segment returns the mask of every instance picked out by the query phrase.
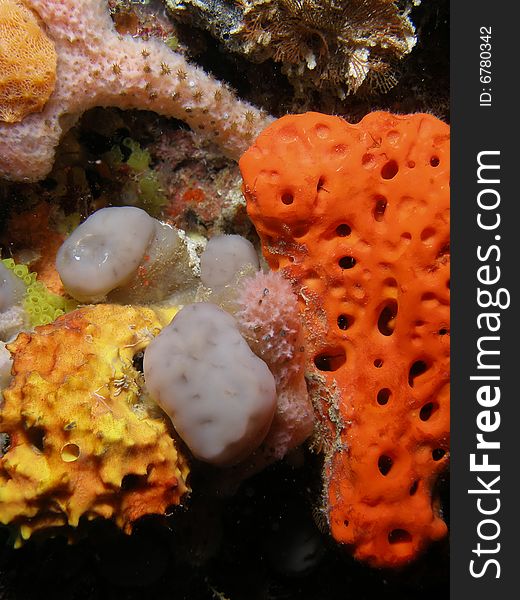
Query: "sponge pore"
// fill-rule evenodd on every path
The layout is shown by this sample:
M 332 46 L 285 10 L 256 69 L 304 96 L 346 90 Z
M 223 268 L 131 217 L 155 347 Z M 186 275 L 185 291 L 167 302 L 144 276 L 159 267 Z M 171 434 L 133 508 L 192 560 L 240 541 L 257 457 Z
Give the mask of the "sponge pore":
M 234 318 L 212 303 L 196 303 L 185 306 L 146 349 L 144 360 L 144 374 L 147 387 L 153 398 L 170 417 L 177 431 L 197 459 L 221 466 L 233 465 L 246 458 L 260 445 L 269 430 L 276 407 L 276 391 L 274 378 L 264 361 L 255 356 L 239 332 Z
M 54 90 L 56 78 L 57 55 L 53 44 L 41 27 L 35 15 L 18 0 L 0 0 L 0 120 L 8 123 L 19 122 L 28 114 L 42 110 Z

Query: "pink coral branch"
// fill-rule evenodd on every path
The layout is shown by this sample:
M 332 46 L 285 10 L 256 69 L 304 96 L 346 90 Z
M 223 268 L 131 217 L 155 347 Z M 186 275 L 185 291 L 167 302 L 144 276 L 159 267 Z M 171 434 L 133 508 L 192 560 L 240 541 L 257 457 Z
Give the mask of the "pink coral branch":
M 42 112 L 33 114 L 14 124 L 0 123 L 0 176 L 8 179 L 32 181 L 45 177 L 52 168 L 56 148 L 63 134 L 72 127 L 85 111 L 96 106 L 153 110 L 158 114 L 183 120 L 195 131 L 218 144 L 226 156 L 236 159 L 247 149 L 253 139 L 273 119 L 253 106 L 240 100 L 225 86 L 198 67 L 191 65 L 179 54 L 172 51 L 161 41 L 154 39 L 145 41 L 118 34 L 108 13 L 106 3 L 102 0 L 27 0 L 26 4 L 38 14 L 55 46 L 58 56 L 56 88 Z

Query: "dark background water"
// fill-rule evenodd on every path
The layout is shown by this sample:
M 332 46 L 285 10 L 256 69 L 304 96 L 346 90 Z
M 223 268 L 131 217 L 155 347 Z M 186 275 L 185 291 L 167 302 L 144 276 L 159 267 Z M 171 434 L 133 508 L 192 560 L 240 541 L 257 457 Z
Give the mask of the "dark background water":
M 177 509 L 167 518 L 144 518 L 138 523 L 132 536 L 123 535 L 107 522 L 91 523 L 81 528 L 85 537 L 70 547 L 63 538 L 33 540 L 17 551 L 10 550 L 5 539 L 0 566 L 0 598 L 7 600 L 51 599 L 56 600 L 146 599 L 197 600 L 290 600 L 294 599 L 323 600 L 436 599 L 448 597 L 448 541 L 435 545 L 412 565 L 400 571 L 380 571 L 356 563 L 319 528 L 314 510 L 319 496 L 319 458 L 308 453 L 300 466 L 294 467 L 286 463 L 275 465 L 244 483 L 236 494 L 228 500 L 194 493 L 188 510 Z M 447 506 L 447 485 L 441 481 L 439 492 Z M 193 489 L 197 490 L 197 481 L 192 481 Z

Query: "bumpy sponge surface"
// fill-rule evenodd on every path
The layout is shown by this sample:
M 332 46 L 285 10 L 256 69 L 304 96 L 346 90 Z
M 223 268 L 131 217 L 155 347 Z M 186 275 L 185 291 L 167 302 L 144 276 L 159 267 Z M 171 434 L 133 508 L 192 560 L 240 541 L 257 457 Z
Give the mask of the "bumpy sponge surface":
M 0 0 L 0 120 L 8 123 L 19 122 L 28 114 L 42 110 L 54 89 L 56 78 L 57 55 L 53 44 L 41 27 L 34 13 L 17 0 Z
M 39 529 L 66 525 L 77 527 L 81 519 L 110 518 L 125 531 L 130 531 L 134 521 L 146 514 L 163 514 L 168 507 L 179 503 L 188 489 L 186 482 L 189 470 L 186 460 L 169 433 L 166 419 L 145 399 L 142 374 L 134 366 L 134 357 L 146 347 L 154 333 L 170 320 L 175 308 L 154 311 L 141 307 L 98 305 L 79 309 L 61 317 L 51 324 L 37 328 L 34 333 L 22 333 L 7 347 L 13 357 L 12 382 L 3 392 L 4 404 L 0 411 L 0 432 L 7 434 L 8 446 L 0 461 L 0 522 L 18 527 L 18 544 Z
M 432 491 L 439 473 L 446 467 L 448 458 L 449 412 L 449 127 L 430 115 L 397 116 L 376 111 L 354 126 L 337 117 L 313 113 L 284 117 L 266 129 L 240 160 L 248 211 L 261 238 L 264 253 L 272 269 L 283 269 L 298 291 L 313 382 L 319 382 L 316 405 L 321 414 L 326 450 L 325 495 L 332 535 L 350 547 L 356 557 L 377 566 L 394 567 L 410 561 L 429 543 L 447 533 Z
M 272 421 L 276 406 L 276 391 L 274 378 L 265 363 L 252 352 L 240 333 L 234 318 L 215 305 L 208 303 L 197 303 L 185 306 L 147 348 L 144 359 L 145 382 L 152 396 L 170 417 L 177 431 L 197 458 L 218 465 L 234 464 L 245 458 L 257 448 L 266 436 Z

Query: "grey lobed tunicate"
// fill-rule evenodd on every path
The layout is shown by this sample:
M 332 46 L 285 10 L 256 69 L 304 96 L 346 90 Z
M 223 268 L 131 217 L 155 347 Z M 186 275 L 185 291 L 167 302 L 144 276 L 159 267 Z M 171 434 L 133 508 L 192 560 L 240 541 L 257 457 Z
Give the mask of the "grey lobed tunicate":
M 221 235 L 213 237 L 209 240 L 204 251 L 201 256 L 201 280 L 204 285 L 215 291 L 219 291 L 227 285 L 235 283 L 236 275 L 250 264 L 254 270 L 259 270 L 259 259 L 253 244 L 245 238 L 239 235 L 234 234 L 230 235 Z
M 81 302 L 95 302 L 104 301 L 113 291 L 114 297 L 109 300 L 133 302 L 147 300 L 147 295 L 154 301 L 160 300 L 169 293 L 169 281 L 163 277 L 165 269 L 175 262 L 179 263 L 177 254 L 185 250 L 176 229 L 149 216 L 144 210 L 128 206 L 105 208 L 97 211 L 76 228 L 59 249 L 56 261 L 56 268 L 68 293 Z M 149 289 L 136 280 L 139 268 L 143 269 Z M 149 286 L 151 278 L 155 280 L 151 283 L 161 282 L 158 286 Z
M 276 407 L 276 391 L 274 378 L 265 363 L 253 353 L 239 332 L 234 318 L 214 304 L 201 302 L 187 305 L 179 311 L 173 320 L 149 345 L 144 355 L 144 375 L 147 388 L 153 398 L 170 417 L 177 432 L 198 459 L 220 466 L 232 465 L 246 458 L 260 445 L 269 430 Z

